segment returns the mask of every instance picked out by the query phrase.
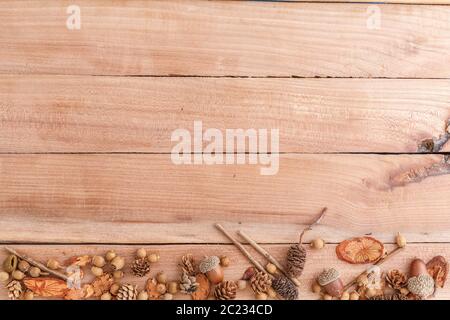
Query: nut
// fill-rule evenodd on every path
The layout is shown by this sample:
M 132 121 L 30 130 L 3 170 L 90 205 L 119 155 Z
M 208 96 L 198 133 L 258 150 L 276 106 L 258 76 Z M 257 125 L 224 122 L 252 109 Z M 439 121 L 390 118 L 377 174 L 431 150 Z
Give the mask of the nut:
M 117 295 L 118 292 L 120 288 L 120 285 L 116 283 L 113 283 L 110 288 L 110 290 L 109 290 L 112 295 Z
M 274 264 L 270 263 L 269 262 L 266 266 L 266 268 L 267 272 L 271 274 L 275 274 L 277 270 L 277 268 Z
M 103 275 L 103 269 L 99 267 L 93 266 L 91 269 L 92 274 L 97 277 L 99 277 Z
M 173 295 L 169 293 L 165 293 L 162 298 L 164 299 L 162 300 L 173 300 Z
M 49 259 L 47 262 L 47 267 L 52 270 L 56 270 L 60 268 L 60 264 L 57 260 L 53 259 Z
M 137 297 L 137 300 L 148 300 L 149 298 L 149 296 L 147 292 L 146 291 L 143 291 L 139 292 L 139 293 Z
M 12 278 L 19 281 L 23 280 L 25 278 L 25 274 L 22 271 L 18 270 L 14 270 L 12 273 Z
M 41 274 L 41 270 L 37 267 L 31 267 L 29 270 L 29 274 L 31 277 L 35 277 L 35 278 L 40 276 Z
M 7 282 L 5 281 L 9 280 L 9 273 L 8 273 L 4 271 L 0 271 L 0 282 Z
M 159 261 L 160 260 L 160 256 L 158 254 L 154 253 L 151 254 L 147 257 L 149 258 L 147 258 L 150 263 L 155 263 Z
M 125 265 L 125 259 L 123 257 L 117 256 L 111 261 L 111 264 L 115 270 L 121 270 Z
M 227 256 L 223 256 L 220 258 L 220 262 L 221 266 L 226 267 L 228 267 L 230 264 L 230 260 Z
M 311 247 L 314 249 L 320 249 L 324 248 L 325 244 L 324 240 L 319 238 L 315 239 L 311 242 Z
M 176 294 L 178 291 L 178 286 L 179 286 L 178 282 L 174 281 L 172 281 L 167 284 L 167 289 L 168 293 L 172 294 Z
M 111 250 L 107 252 L 105 256 L 106 260 L 109 262 L 113 260 L 117 255 L 115 252 L 116 251 Z
M 113 272 L 113 278 L 116 279 L 120 279 L 124 277 L 124 272 L 121 270 L 117 270 Z
M 30 265 L 27 261 L 23 260 L 21 260 L 18 264 L 17 268 L 21 271 L 23 272 L 27 272 L 29 270 L 30 266 Z
M 101 256 L 94 256 L 92 259 L 92 264 L 96 267 L 101 268 L 105 266 L 106 262 L 105 263 L 105 258 Z
M 402 234 L 398 233 L 396 237 L 396 241 L 397 245 L 401 248 L 405 247 L 407 243 L 406 239 Z
M 166 284 L 167 282 L 167 277 L 165 273 L 161 271 L 161 272 L 158 273 L 156 277 L 157 282 L 162 284 Z
M 25 292 L 23 296 L 23 299 L 26 300 L 33 300 L 34 298 L 34 294 L 33 292 L 28 290 L 28 291 Z
M 157 292 L 161 294 L 165 294 L 167 290 L 166 285 L 161 283 L 159 283 L 158 285 L 157 283 L 156 290 Z
M 100 298 L 102 300 L 112 300 L 112 296 L 111 293 L 107 292 L 105 293 L 103 293 Z
M 147 256 L 147 252 L 146 249 L 142 248 L 141 248 L 137 250 L 136 255 L 138 258 L 142 258 L 141 259 L 146 257 Z

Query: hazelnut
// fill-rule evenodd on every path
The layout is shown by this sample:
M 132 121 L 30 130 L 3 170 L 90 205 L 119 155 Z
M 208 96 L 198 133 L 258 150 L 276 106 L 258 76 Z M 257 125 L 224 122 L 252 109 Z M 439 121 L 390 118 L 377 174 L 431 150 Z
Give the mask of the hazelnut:
M 159 283 L 158 285 L 157 283 L 156 290 L 157 292 L 161 294 L 165 294 L 167 290 L 166 285 L 161 283 Z
M 52 270 L 56 270 L 60 268 L 61 267 L 59 262 L 57 260 L 53 259 L 49 259 L 47 262 L 47 267 Z
M 9 273 L 8 273 L 4 271 L 0 271 L 0 282 L 7 282 L 5 281 L 9 280 Z
M 103 293 L 100 298 L 102 300 L 112 300 L 112 296 L 111 293 L 107 292 L 105 293 Z
M 265 293 L 261 293 L 263 292 L 256 294 L 255 296 L 256 300 L 267 300 L 268 298 L 267 294 Z
M 109 290 L 112 295 L 117 295 L 118 292 L 120 288 L 120 285 L 116 283 L 113 283 L 110 288 L 110 290 Z
M 167 288 L 168 290 L 167 291 L 171 294 L 176 294 L 178 291 L 178 282 L 174 281 L 172 281 L 168 283 Z
M 25 274 L 21 271 L 20 270 L 16 270 L 12 272 L 12 278 L 19 281 L 24 279 L 25 278 Z
M 117 255 L 115 252 L 116 251 L 111 250 L 107 252 L 105 256 L 106 260 L 109 262 L 113 260 Z
M 352 292 L 350 295 L 350 300 L 359 300 L 360 298 L 359 294 L 356 292 Z
M 155 263 L 159 261 L 160 260 L 160 256 L 158 254 L 154 253 L 151 254 L 147 257 L 149 258 L 147 258 L 150 263 Z
M 173 300 L 173 295 L 169 293 L 165 293 L 162 298 L 164 299 L 162 300 Z
M 406 239 L 402 234 L 398 233 L 396 237 L 396 241 L 397 245 L 401 248 L 405 247 L 407 243 Z
M 322 288 L 321 287 L 317 282 L 318 281 L 314 281 L 314 283 L 313 283 L 311 288 L 312 292 L 317 294 L 321 293 Z
M 167 280 L 167 277 L 165 273 L 161 271 L 162 272 L 160 272 L 156 275 L 156 279 L 158 283 L 165 284 L 166 284 Z
M 113 272 L 113 278 L 116 279 L 120 279 L 124 277 L 124 272 L 121 270 L 117 270 Z
M 223 256 L 220 258 L 220 262 L 221 266 L 226 267 L 228 267 L 230 264 L 230 260 L 227 256 Z
M 105 258 L 101 256 L 94 256 L 92 259 L 92 264 L 96 267 L 101 268 L 105 266 L 106 262 L 105 263 Z
M 223 281 L 224 275 L 223 271 L 220 265 L 220 259 L 216 256 L 209 256 L 211 257 L 206 257 L 200 264 L 199 266 L 200 272 L 206 274 L 206 275 L 211 282 L 213 284 L 217 284 Z
M 247 281 L 243 280 L 238 280 L 237 282 L 237 286 L 239 290 L 243 290 L 246 289 L 247 285 Z
M 29 270 L 30 266 L 30 265 L 27 261 L 23 260 L 21 260 L 18 264 L 18 266 L 17 266 L 19 270 L 23 272 L 27 272 Z
M 323 296 L 323 300 L 331 300 L 334 298 L 332 296 L 328 294 L 324 294 Z
M 276 273 L 277 269 L 277 268 L 274 264 L 270 263 L 269 262 L 266 266 L 266 271 L 271 274 L 272 274 L 272 275 Z
M 125 259 L 123 257 L 117 256 L 111 261 L 111 264 L 115 270 L 121 270 L 125 265 Z
M 147 255 L 147 251 L 143 248 L 141 248 L 137 250 L 136 255 L 138 258 L 142 258 L 141 259 L 146 257 Z
M 147 292 L 146 291 L 143 291 L 139 292 L 139 293 L 137 297 L 137 300 L 148 300 L 149 298 L 149 296 Z
M 267 291 L 267 295 L 271 298 L 273 299 L 277 297 L 277 294 L 275 290 L 271 287 L 269 287 Z
M 37 267 L 31 267 L 28 272 L 30 276 L 35 278 L 40 276 L 41 274 L 41 270 Z
M 103 269 L 99 267 L 93 266 L 91 269 L 92 274 L 97 277 L 99 277 L 103 275 Z
M 340 297 L 342 294 L 344 290 L 344 286 L 339 273 L 336 269 L 332 268 L 329 269 L 325 270 L 319 275 L 319 276 L 317 280 L 319 284 L 323 287 L 326 292 L 333 297 Z
M 34 298 L 34 294 L 33 292 L 28 290 L 28 291 L 25 292 L 23 296 L 23 299 L 26 300 L 33 300 Z
M 311 247 L 314 249 L 320 249 L 324 248 L 325 244 L 324 240 L 323 240 L 319 238 L 315 239 L 311 242 Z
M 350 294 L 348 292 L 344 292 L 341 297 L 340 300 L 350 300 Z

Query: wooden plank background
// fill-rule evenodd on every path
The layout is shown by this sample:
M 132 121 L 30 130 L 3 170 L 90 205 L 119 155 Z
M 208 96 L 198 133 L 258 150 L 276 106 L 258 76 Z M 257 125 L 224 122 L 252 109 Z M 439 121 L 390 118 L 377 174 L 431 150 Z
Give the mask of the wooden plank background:
M 232 266 L 226 271 L 227 279 L 238 279 L 249 264 L 212 225 L 219 221 L 230 230 L 243 229 L 281 259 L 300 231 L 326 205 L 329 209 L 323 223 L 308 234 L 306 241 L 322 236 L 328 243 L 323 251 L 310 251 L 305 274 L 301 277 L 300 299 L 317 299 L 309 290 L 312 281 L 324 267 L 337 266 L 346 281 L 365 267 L 342 264 L 334 255 L 335 244 L 351 236 L 370 234 L 389 244 L 399 230 L 410 241 L 407 249 L 383 267 L 405 269 L 413 257 L 428 259 L 437 254 L 449 257 L 450 244 L 450 167 L 446 155 L 450 145 L 422 155 L 417 147 L 426 139 L 436 139 L 446 135 L 450 112 L 450 8 L 445 0 L 399 0 L 394 4 L 308 2 L 196 1 L 128 1 L 78 0 L 82 19 L 81 30 L 66 29 L 67 8 L 73 1 L 0 1 L 0 241 L 42 260 L 116 249 L 130 259 L 140 245 L 160 252 L 162 259 L 151 274 L 164 269 L 172 279 L 178 278 L 177 259 L 190 251 L 198 255 L 224 253 L 232 258 Z M 280 128 L 280 170 L 276 176 L 260 176 L 258 165 L 176 166 L 170 161 L 170 133 L 177 128 L 192 129 L 194 120 L 201 120 L 206 128 Z M 381 24 L 379 30 L 366 27 L 373 5 L 380 10 Z M 448 286 L 437 294 L 435 299 L 450 299 Z M 239 293 L 239 298 L 253 298 L 249 291 Z M 4 290 L 0 290 L 0 299 L 6 298 Z M 0 249 L 0 261 L 6 253 Z

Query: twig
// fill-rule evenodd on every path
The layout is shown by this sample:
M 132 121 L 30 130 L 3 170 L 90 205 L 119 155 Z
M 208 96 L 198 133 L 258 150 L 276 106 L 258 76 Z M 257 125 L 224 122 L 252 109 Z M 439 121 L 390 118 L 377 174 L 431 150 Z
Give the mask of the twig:
M 232 242 L 249 260 L 259 271 L 263 272 L 268 274 L 262 265 L 256 260 L 253 257 L 245 248 L 242 244 L 235 239 L 234 239 L 232 235 L 227 232 L 223 227 L 223 226 L 216 222 L 215 227 L 223 233 L 228 239 L 232 241 Z M 273 276 L 269 274 L 269 276 L 273 277 Z
M 240 230 L 238 233 L 241 237 L 247 241 L 256 251 L 263 255 L 266 259 L 272 263 L 282 272 L 284 276 L 288 277 L 296 286 L 300 286 L 300 282 L 296 278 L 292 277 L 289 276 L 282 265 L 268 252 L 247 235 L 246 233 Z
M 47 272 L 48 273 L 53 275 L 66 281 L 68 280 L 68 276 L 64 274 L 54 270 L 49 269 L 49 268 L 44 265 L 25 255 L 21 254 L 20 254 L 15 250 L 9 247 L 5 247 L 5 251 L 6 250 L 12 254 L 15 255 L 22 260 L 24 260 L 36 267 Z
M 312 227 L 320 223 L 320 222 L 324 216 L 326 211 L 327 211 L 327 207 L 324 207 L 321 211 L 318 217 L 315 221 L 304 229 L 300 235 L 299 241 L 299 245 L 303 244 L 302 243 L 303 237 L 306 232 L 312 230 Z
M 380 259 L 371 266 L 378 266 L 382 264 L 397 253 L 404 248 L 398 247 L 397 247 L 389 253 L 384 257 Z M 348 290 L 350 288 L 355 285 L 359 277 L 365 274 L 367 274 L 367 270 L 361 273 L 355 278 L 352 281 L 345 285 L 344 290 Z

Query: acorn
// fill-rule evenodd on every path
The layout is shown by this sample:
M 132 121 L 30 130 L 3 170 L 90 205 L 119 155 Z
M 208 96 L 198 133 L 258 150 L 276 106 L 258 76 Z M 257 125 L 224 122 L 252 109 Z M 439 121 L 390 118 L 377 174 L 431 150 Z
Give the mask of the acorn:
M 146 257 L 147 255 L 147 251 L 143 248 L 141 248 L 137 250 L 136 255 L 137 257 L 142 259 Z
M 332 268 L 329 269 L 325 270 L 319 275 L 319 276 L 317 280 L 319 284 L 323 287 L 328 294 L 333 297 L 339 297 L 343 294 L 344 290 L 344 286 L 339 273 L 336 269 Z
M 26 261 L 25 260 L 21 260 L 18 264 L 17 268 L 21 271 L 25 273 L 26 272 L 29 270 L 30 266 L 30 264 Z
M 224 275 L 223 271 L 220 265 L 220 259 L 216 256 L 211 256 L 207 257 L 200 263 L 199 268 L 200 272 L 206 274 L 207 278 L 211 281 L 212 284 L 217 284 L 223 281 Z
M 28 272 L 30 276 L 35 278 L 40 276 L 42 272 L 38 267 L 31 267 Z
M 123 257 L 117 256 L 111 261 L 111 264 L 115 270 L 121 270 L 125 265 L 125 259 Z
M 23 280 L 25 278 L 25 274 L 21 271 L 17 269 L 12 272 L 12 278 L 19 281 Z
M 407 289 L 412 293 L 422 299 L 426 299 L 434 293 L 435 288 L 435 284 L 434 280 L 428 273 L 425 262 L 420 259 L 416 259 L 412 261 L 410 268 L 410 277 L 407 284 Z
M 153 253 L 149 255 L 148 256 L 147 258 L 150 263 L 155 263 L 159 261 L 160 259 L 160 258 L 159 254 Z
M 49 259 L 47 262 L 47 267 L 52 270 L 56 270 L 60 268 L 61 268 L 60 264 L 57 260 L 53 259 Z
M 10 255 L 4 260 L 3 265 L 3 270 L 6 272 L 11 273 L 15 270 L 16 270 L 18 264 L 18 260 L 17 256 L 13 255 Z
M 111 250 L 107 252 L 105 256 L 106 260 L 109 262 L 113 260 L 117 255 L 115 252 L 116 251 Z
M 9 273 L 8 273 L 4 271 L 0 271 L 0 282 L 4 282 L 8 281 L 10 276 Z
M 102 268 L 105 266 L 106 262 L 104 257 L 100 256 L 94 256 L 92 259 L 92 263 L 95 267 Z

